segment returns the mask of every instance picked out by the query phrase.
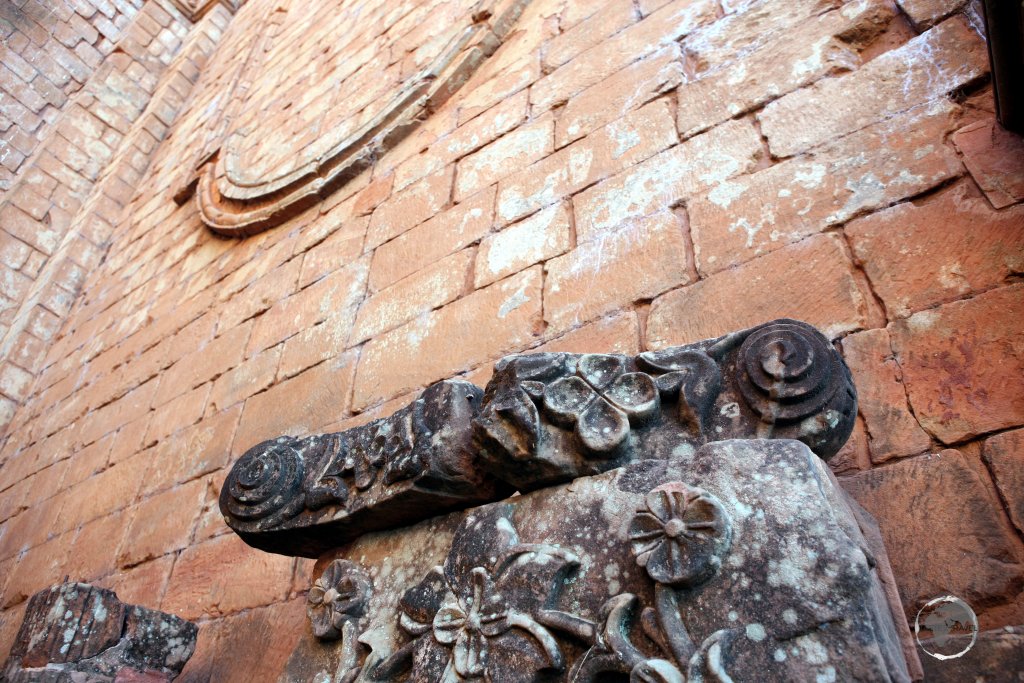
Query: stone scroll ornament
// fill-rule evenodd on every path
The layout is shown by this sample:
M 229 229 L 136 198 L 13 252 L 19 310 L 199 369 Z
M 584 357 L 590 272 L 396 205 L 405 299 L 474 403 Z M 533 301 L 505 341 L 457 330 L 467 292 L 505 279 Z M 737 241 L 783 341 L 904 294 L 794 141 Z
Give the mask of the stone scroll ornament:
M 271 41 L 260 61 L 289 67 L 263 68 L 261 62 L 250 65 L 241 80 L 252 85 L 241 89 L 221 124 L 227 135 L 220 147 L 204 153 L 197 177 L 176 194 L 183 199 L 193 188 L 201 217 L 213 231 L 232 236 L 251 235 L 284 222 L 340 189 L 411 133 L 466 82 L 507 38 L 530 0 L 458 0 L 435 4 L 429 16 L 416 16 L 417 2 L 386 0 L 307 0 L 298 11 L 282 9 L 266 20 L 268 30 L 283 21 L 277 32 L 303 36 L 303 40 Z M 417 30 L 410 18 L 430 24 L 431 31 Z M 330 100 L 323 106 L 305 106 L 310 100 Z M 381 62 L 380 58 L 398 54 L 397 63 Z M 332 79 L 325 82 L 323 72 L 332 73 Z
M 311 557 L 369 531 L 399 527 L 445 511 L 498 498 L 509 491 L 479 470 L 472 442 L 471 418 L 479 411 L 482 390 L 464 381 L 443 381 L 429 387 L 415 402 L 388 417 L 345 432 L 302 438 L 282 437 L 258 444 L 245 452 L 231 470 L 220 493 L 220 508 L 228 524 L 251 546 L 271 552 Z
M 779 320 L 750 329 L 694 344 L 631 356 L 594 354 L 545 353 L 511 356 L 499 362 L 485 392 L 466 382 L 444 381 L 431 386 L 411 405 L 391 416 L 345 432 L 301 438 L 283 437 L 253 446 L 234 465 L 221 492 L 220 507 L 229 526 L 252 546 L 272 552 L 311 558 L 367 532 L 394 528 L 452 510 L 606 471 L 638 460 L 677 460 L 709 442 L 735 438 L 798 439 L 825 460 L 836 453 L 850 434 L 856 413 L 856 397 L 847 366 L 825 337 L 808 324 L 790 320 Z

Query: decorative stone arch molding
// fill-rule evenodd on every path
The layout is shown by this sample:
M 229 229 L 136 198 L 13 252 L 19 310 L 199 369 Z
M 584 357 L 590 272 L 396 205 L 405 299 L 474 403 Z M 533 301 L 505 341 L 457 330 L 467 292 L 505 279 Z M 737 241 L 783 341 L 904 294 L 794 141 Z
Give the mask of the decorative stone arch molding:
M 285 39 L 275 41 L 256 68 L 287 60 L 313 57 L 305 70 L 316 76 L 317 58 L 352 63 L 341 83 L 325 84 L 318 78 L 304 91 L 303 82 L 270 82 L 282 69 L 268 69 L 243 80 L 253 82 L 220 147 L 199 169 L 196 198 L 202 220 L 215 232 L 234 236 L 254 234 L 279 224 L 330 195 L 373 164 L 378 157 L 415 130 L 427 116 L 453 95 L 504 41 L 530 0 L 457 0 L 447 5 L 455 23 L 431 19 L 432 25 L 446 27 L 440 36 L 406 31 L 402 21 L 419 11 L 415 4 L 399 3 L 394 11 L 383 9 L 387 2 L 345 3 L 331 12 L 367 14 L 371 27 L 352 30 L 356 37 L 338 36 L 337 26 L 326 21 L 331 14 L 312 10 L 297 18 L 272 16 Z M 315 108 L 302 106 L 309 98 L 328 97 L 335 100 L 322 117 L 303 118 Z M 405 58 L 389 64 L 380 57 L 401 49 Z M 287 39 L 292 30 L 305 41 Z M 382 32 L 366 42 L 375 27 Z M 292 88 L 291 96 L 280 88 Z
M 171 0 L 172 3 L 188 17 L 190 21 L 196 22 L 204 16 L 218 4 L 224 5 L 233 14 L 246 0 Z

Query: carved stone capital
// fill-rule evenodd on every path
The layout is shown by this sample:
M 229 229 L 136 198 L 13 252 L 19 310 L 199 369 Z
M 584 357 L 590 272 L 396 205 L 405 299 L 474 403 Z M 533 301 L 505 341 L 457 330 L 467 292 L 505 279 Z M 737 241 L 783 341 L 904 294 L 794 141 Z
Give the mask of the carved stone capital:
M 524 491 L 617 467 L 634 460 L 675 458 L 709 442 L 733 438 L 790 438 L 802 441 L 825 460 L 834 455 L 848 438 L 856 415 L 856 395 L 846 364 L 824 336 L 807 324 L 791 320 L 778 320 L 751 329 L 681 347 L 642 353 L 636 356 L 554 353 L 513 356 L 500 361 L 485 393 L 480 415 L 473 424 L 484 465 L 498 478 Z

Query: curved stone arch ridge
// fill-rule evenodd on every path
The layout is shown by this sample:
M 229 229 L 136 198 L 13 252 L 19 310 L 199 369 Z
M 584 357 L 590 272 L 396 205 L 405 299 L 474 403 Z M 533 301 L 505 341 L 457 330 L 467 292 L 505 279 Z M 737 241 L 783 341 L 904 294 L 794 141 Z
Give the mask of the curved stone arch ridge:
M 243 105 L 219 151 L 198 172 L 196 199 L 202 220 L 215 232 L 232 236 L 251 235 L 282 223 L 332 194 L 374 163 L 377 158 L 415 130 L 426 117 L 452 96 L 501 45 L 531 0 L 463 0 L 454 5 L 462 10 L 459 20 L 441 36 L 422 35 L 422 44 L 412 42 L 409 46 L 430 56 L 427 62 L 367 102 L 342 97 L 348 80 L 355 84 L 371 76 L 379 66 L 384 81 L 396 65 L 379 65 L 356 49 L 362 44 L 353 39 L 333 51 L 332 56 L 359 64 L 333 91 L 323 93 L 334 100 L 323 115 L 316 114 L 301 83 L 277 83 L 278 87 L 249 89 L 270 94 L 283 102 L 277 117 L 264 115 L 265 102 L 258 98 Z M 288 58 L 290 41 L 277 41 L 265 64 Z M 380 19 L 389 29 L 401 25 L 402 15 L 389 12 Z M 317 47 L 334 39 L 329 27 L 317 29 L 323 41 L 313 41 Z M 277 121 L 293 119 L 284 130 L 264 129 Z M 290 97 L 281 97 L 280 88 L 294 88 L 295 111 Z M 376 20 L 384 10 L 372 3 L 367 13 Z M 313 11 L 294 21 L 313 21 L 321 13 Z M 328 85 L 311 81 L 309 89 L 324 90 Z M 385 47 L 405 39 L 401 34 Z M 265 149 L 275 150 L 268 159 Z M 388 39 L 387 32 L 376 38 Z M 316 72 L 315 61 L 309 68 Z M 253 79 L 260 82 L 262 73 Z

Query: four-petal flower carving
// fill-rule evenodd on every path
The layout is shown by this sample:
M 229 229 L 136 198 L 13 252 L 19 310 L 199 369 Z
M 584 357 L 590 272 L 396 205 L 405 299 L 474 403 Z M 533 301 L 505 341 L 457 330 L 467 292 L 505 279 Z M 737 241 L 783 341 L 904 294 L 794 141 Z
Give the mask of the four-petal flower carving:
M 707 491 L 678 482 L 673 482 L 653 489 L 645 498 L 646 509 L 638 512 L 633 518 L 629 533 L 637 563 L 658 583 L 678 587 L 691 587 L 706 581 L 718 570 L 731 542 L 731 523 L 722 503 Z
M 575 427 L 576 432 L 588 451 L 603 454 L 611 453 L 621 446 L 629 434 L 631 421 L 641 421 L 649 418 L 658 411 L 660 404 L 659 392 L 653 379 L 645 373 L 625 372 L 625 358 L 609 355 L 588 354 L 579 358 L 576 376 L 562 377 L 543 388 L 543 406 L 554 421 Z

